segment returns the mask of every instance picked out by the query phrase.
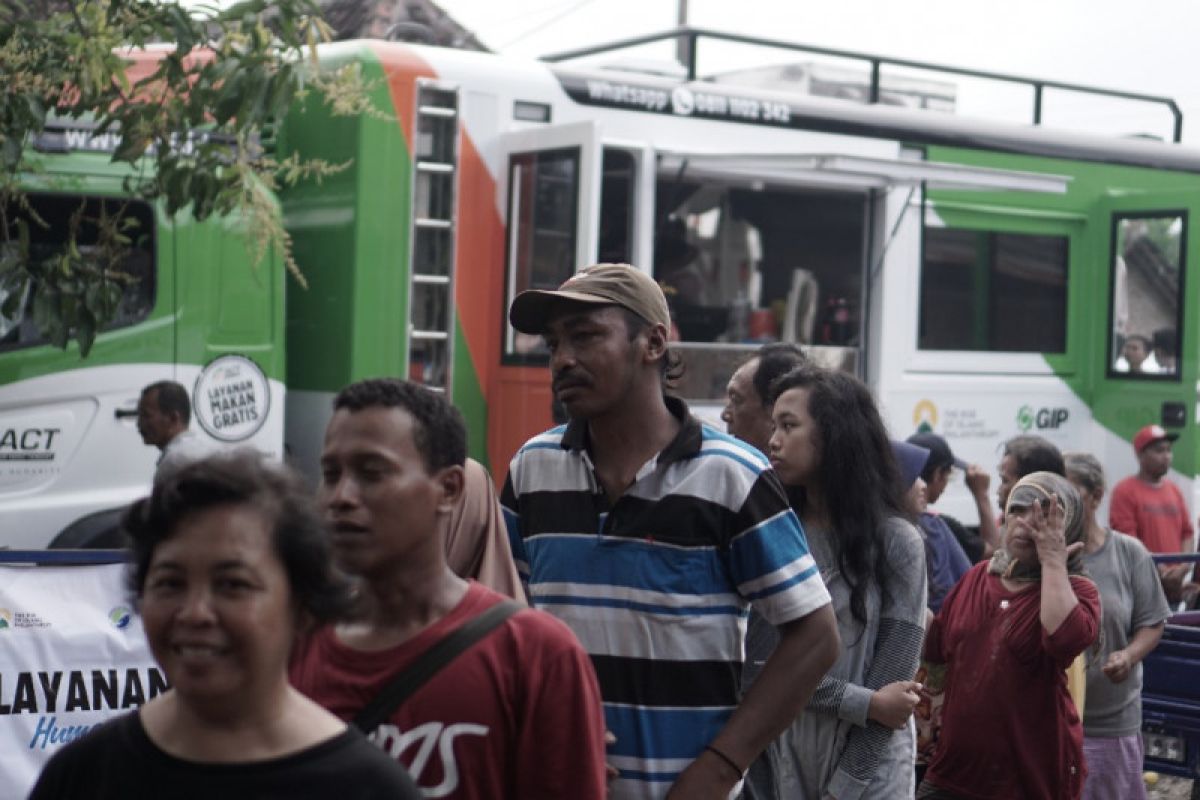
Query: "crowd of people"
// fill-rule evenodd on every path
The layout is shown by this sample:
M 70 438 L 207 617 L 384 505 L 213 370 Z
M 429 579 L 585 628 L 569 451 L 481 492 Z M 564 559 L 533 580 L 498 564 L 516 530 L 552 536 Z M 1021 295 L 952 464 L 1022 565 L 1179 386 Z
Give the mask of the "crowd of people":
M 464 420 L 444 396 L 404 380 L 381 378 L 353 383 L 336 395 L 321 457 L 316 501 L 290 470 L 252 453 L 188 452 L 186 400 L 167 383 L 150 386 L 139 404 L 139 431 L 164 453 L 151 494 L 124 515 L 133 555 L 130 583 L 153 652 L 173 690 L 60 750 L 45 767 L 31 797 L 176 797 L 722 798 L 1011 798 L 1056 800 L 1141 797 L 1140 662 L 1156 645 L 1170 610 L 1162 586 L 1184 588 L 1178 569 L 1156 570 L 1147 550 L 1190 548 L 1193 530 L 1177 490 L 1166 479 L 1173 433 L 1148 425 L 1133 439 L 1141 470 L 1112 489 L 1110 526 L 1096 517 L 1108 483 L 1098 460 L 1084 452 L 1063 454 L 1041 437 L 1019 436 L 1005 445 L 995 508 L 986 470 L 957 460 L 945 439 L 925 431 L 900 442 L 890 436 L 868 387 L 852 375 L 815 366 L 794 344 L 766 344 L 729 377 L 724 433 L 699 422 L 668 388 L 680 365 L 668 342 L 671 320 L 662 290 L 647 274 L 626 265 L 595 265 L 553 290 L 524 291 L 509 309 L 513 328 L 547 342 L 554 397 L 568 421 L 532 439 L 514 456 L 499 495 L 484 467 L 468 459 Z M 981 517 L 975 531 L 934 508 L 960 470 Z

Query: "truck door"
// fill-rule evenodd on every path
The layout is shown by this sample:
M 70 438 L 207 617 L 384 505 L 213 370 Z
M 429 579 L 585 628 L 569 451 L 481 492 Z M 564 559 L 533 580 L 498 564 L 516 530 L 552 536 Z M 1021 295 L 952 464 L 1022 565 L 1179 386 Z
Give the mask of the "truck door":
M 119 297 L 118 315 L 96 338 L 90 354 L 83 359 L 74 340 L 63 350 L 47 341 L 36 323 L 40 304 L 54 301 L 23 287 L 24 298 L 7 307 L 10 313 L 0 318 L 0 543 L 9 547 L 45 547 L 63 528 L 93 513 L 119 507 L 147 491 L 158 451 L 143 444 L 136 430 L 135 410 L 141 388 L 154 381 L 174 378 L 175 317 L 172 227 L 157 208 L 116 196 L 119 180 L 95 178 L 86 194 L 32 192 L 31 207 L 46 224 L 29 223 L 32 257 L 51 258 L 73 218 L 80 221 L 78 244 L 83 249 L 96 246 L 96 220 L 127 203 L 126 214 L 138 223 L 129 233 L 132 242 L 120 268 L 135 280 L 113 290 Z M 13 289 L 0 286 L 0 297 Z
M 1094 300 L 1096 311 L 1094 416 L 1099 429 L 1097 438 L 1110 485 L 1138 470 L 1130 439 L 1144 425 L 1155 423 L 1178 435 L 1170 478 L 1176 481 L 1194 507 L 1199 444 L 1195 431 L 1197 388 L 1198 339 L 1196 294 L 1197 240 L 1190 230 L 1200 204 L 1200 193 L 1174 191 L 1109 198 L 1099 203 L 1094 217 L 1096 264 L 1101 277 Z
M 593 121 L 518 131 L 502 137 L 503 175 L 499 183 L 499 202 L 506 219 L 505 291 L 497 301 L 503 303 L 500 364 L 489 399 L 488 451 L 494 475 L 502 481 L 510 456 L 531 436 L 545 428 L 550 419 L 551 396 L 546 353 L 541 337 L 518 333 L 507 322 L 507 310 L 516 294 L 528 289 L 555 288 L 581 267 L 596 262 L 599 225 L 600 153 L 598 127 Z

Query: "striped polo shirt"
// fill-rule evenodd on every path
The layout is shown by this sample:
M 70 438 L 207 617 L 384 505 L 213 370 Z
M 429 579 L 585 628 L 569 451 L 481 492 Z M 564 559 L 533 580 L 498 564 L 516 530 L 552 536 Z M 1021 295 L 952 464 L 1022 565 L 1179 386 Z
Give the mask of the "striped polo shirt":
M 531 439 L 513 458 L 501 498 L 513 552 L 533 604 L 568 624 L 591 656 L 601 687 L 608 727 L 617 737 L 608 760 L 622 772 L 611 791 L 618 798 L 662 798 L 678 775 L 722 729 L 736 706 L 749 606 L 776 626 L 802 617 L 830 602 L 800 525 L 775 474 L 758 450 L 698 422 L 677 398 L 668 398 L 668 407 L 683 425 L 673 441 L 639 470 L 632 486 L 611 506 L 596 476 L 587 448 L 587 425 L 577 420 Z

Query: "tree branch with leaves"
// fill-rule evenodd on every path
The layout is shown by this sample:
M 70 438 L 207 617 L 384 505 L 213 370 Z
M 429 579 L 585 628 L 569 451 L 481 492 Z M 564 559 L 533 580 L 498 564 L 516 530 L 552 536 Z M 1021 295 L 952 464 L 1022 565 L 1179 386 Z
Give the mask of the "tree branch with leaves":
M 348 166 L 292 157 L 278 161 L 264 143 L 293 102 L 314 91 L 325 97 L 335 115 L 373 113 L 361 73 L 355 64 L 321 72 L 316 45 L 331 38 L 315 0 L 249 0 L 225 9 L 148 0 L 9 0 L 0 10 L 0 318 L 12 319 L 25 302 L 43 336 L 61 348 L 73 338 L 86 356 L 97 334 L 114 318 L 123 288 L 138 279 L 121 268 L 137 226 L 120 199 L 75 214 L 50 252 L 30 246 L 32 226 L 48 226 L 29 202 L 29 185 L 54 181 L 46 161 L 55 157 L 34 146 L 49 132 L 69 126 L 90 127 L 94 137 L 110 134 L 118 139 L 111 159 L 130 165 L 124 185 L 127 197 L 161 203 L 169 217 L 184 212 L 201 221 L 212 215 L 238 215 L 259 258 L 272 250 L 280 255 L 295 278 L 304 283 L 274 195 L 279 188 L 304 180 L 318 180 Z M 85 223 L 96 235 L 88 247 L 79 246 L 78 232 Z

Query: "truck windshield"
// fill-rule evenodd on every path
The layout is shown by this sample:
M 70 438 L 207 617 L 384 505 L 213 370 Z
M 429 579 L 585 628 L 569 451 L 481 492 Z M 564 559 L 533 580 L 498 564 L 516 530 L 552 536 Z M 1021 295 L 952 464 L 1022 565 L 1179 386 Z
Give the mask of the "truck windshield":
M 0 229 L 0 265 L 7 267 L 11 257 L 15 257 L 21 222 L 29 233 L 29 253 L 34 275 L 45 265 L 55 262 L 54 269 L 61 269 L 67 230 L 77 229 L 76 243 L 79 254 L 86 256 L 97 251 L 100 238 L 100 219 L 120 213 L 126 222 L 120 224 L 120 233 L 129 240 L 120 247 L 120 257 L 112 269 L 113 279 L 107 285 L 94 281 L 60 283 L 61 293 L 40 292 L 38 279 L 28 280 L 25 271 L 12 268 L 0 269 L 0 352 L 42 344 L 47 341 L 38 323 L 38 313 L 46 313 L 49 303 L 64 304 L 64 297 L 75 291 L 108 291 L 117 302 L 116 314 L 103 328 L 108 330 L 133 324 L 145 318 L 153 310 L 155 295 L 155 257 L 153 212 L 148 204 L 120 199 L 63 194 L 33 194 L 27 196 L 29 206 L 22 208 L 10 203 L 5 215 L 6 225 Z M 69 316 L 65 305 L 59 305 L 59 313 Z

